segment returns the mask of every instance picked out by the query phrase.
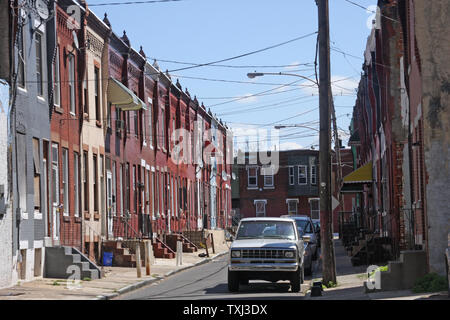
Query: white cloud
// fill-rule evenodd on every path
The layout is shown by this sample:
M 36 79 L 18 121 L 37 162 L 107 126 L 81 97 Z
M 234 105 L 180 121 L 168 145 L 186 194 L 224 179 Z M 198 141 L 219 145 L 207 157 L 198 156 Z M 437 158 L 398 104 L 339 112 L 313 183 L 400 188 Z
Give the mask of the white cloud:
M 244 94 L 243 97 L 245 97 L 245 98 L 235 101 L 243 104 L 252 103 L 258 101 L 258 97 L 252 94 L 248 93 L 249 94 Z
M 303 149 L 303 146 L 295 142 L 284 142 L 279 145 L 280 151 L 287 150 Z

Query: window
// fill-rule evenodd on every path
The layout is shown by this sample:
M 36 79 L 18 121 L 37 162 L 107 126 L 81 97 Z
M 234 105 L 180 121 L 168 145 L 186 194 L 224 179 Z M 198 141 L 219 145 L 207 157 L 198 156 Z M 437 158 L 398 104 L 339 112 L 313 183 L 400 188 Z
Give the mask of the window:
M 89 188 L 88 179 L 89 175 L 88 156 L 88 152 L 84 150 L 83 155 L 83 159 L 84 163 L 83 168 L 83 189 L 84 195 L 83 193 L 84 199 L 83 197 L 84 203 L 84 211 L 89 211 Z
M 137 213 L 137 199 L 136 176 L 136 167 L 134 164 L 132 170 L 132 186 L 133 190 L 134 208 L 134 212 Z
M 312 185 L 316 185 L 317 184 L 317 180 L 316 167 L 317 166 L 313 165 L 311 167 L 311 183 Z
M 42 35 L 40 32 L 36 32 L 35 35 L 36 58 L 36 62 L 37 82 L 37 92 L 38 96 L 43 96 L 43 87 L 44 89 L 43 82 L 43 56 L 42 39 Z
M 291 215 L 296 215 L 297 213 L 298 203 L 298 199 L 287 199 L 286 201 L 288 208 L 288 214 Z
M 319 219 L 320 217 L 320 199 L 310 199 L 309 202 L 310 202 L 311 218 L 314 219 Z
M 73 182 L 74 190 L 74 213 L 75 217 L 79 217 L 80 215 L 80 199 L 79 172 L 79 154 L 75 152 L 74 153 L 74 169 L 73 176 L 74 184 Z
M 23 27 L 19 36 L 18 43 L 18 81 L 18 85 L 23 88 L 25 88 L 25 80 L 26 82 L 25 75 L 25 71 L 26 61 L 25 56 L 26 58 L 25 51 L 25 38 L 24 40 L 25 35 L 24 32 L 25 28 Z
M 273 169 L 271 168 L 263 168 L 264 178 L 264 187 L 272 187 L 274 186 L 274 182 Z
M 111 104 L 112 103 L 108 102 L 107 113 L 107 127 L 110 128 L 112 127 L 111 122 Z
M 34 174 L 34 211 L 36 212 L 40 212 L 41 210 L 41 187 L 40 189 L 41 181 L 40 160 L 40 156 L 39 139 L 35 138 L 33 138 L 33 152 Z
M 60 89 L 60 64 L 59 51 L 59 47 L 56 48 L 56 53 L 55 60 L 53 66 L 54 79 L 53 94 L 54 100 L 53 98 L 54 104 L 54 105 L 59 106 L 60 106 L 61 102 Z
M 88 97 L 87 80 L 87 70 L 86 68 L 85 77 L 83 81 L 83 86 L 84 104 L 84 113 L 87 115 L 89 113 L 88 110 Z
M 120 215 L 123 216 L 124 212 L 124 205 L 123 188 L 123 164 L 120 164 L 119 177 L 119 183 L 120 201 L 120 206 L 121 210 L 120 211 Z
M 148 135 L 148 139 L 150 147 L 154 146 L 153 145 L 153 134 L 152 119 L 153 111 L 152 104 L 149 100 L 148 109 L 148 124 L 149 130 Z
M 138 125 L 139 115 L 139 111 L 137 110 L 135 110 L 134 115 L 134 128 L 135 136 L 138 136 Z
M 145 180 L 145 210 L 146 214 L 148 214 L 150 213 L 149 202 L 150 201 L 149 197 L 149 178 L 150 172 L 144 168 Z
M 68 74 L 69 98 L 69 107 L 70 113 L 75 114 L 75 66 L 74 55 L 69 53 L 68 58 L 68 70 L 69 76 Z
M 52 195 L 53 203 L 55 204 L 59 204 L 59 176 L 58 151 L 58 144 L 54 143 L 52 143 Z
M 307 166 L 303 165 L 299 165 L 301 166 L 298 166 L 298 184 L 303 185 L 307 184 Z
M 140 114 L 141 116 L 141 133 L 143 142 L 146 143 L 146 128 L 147 128 L 145 124 L 145 112 L 143 111 L 142 110 Z
M 265 217 L 266 215 L 266 205 L 267 201 L 265 200 L 256 200 L 254 201 L 256 212 L 256 217 Z
M 165 126 L 165 110 L 163 109 L 161 109 L 161 145 L 164 149 L 166 147 L 165 136 L 166 131 Z
M 128 214 L 129 214 L 130 204 L 130 174 L 129 163 L 126 163 L 125 172 L 125 179 L 126 193 L 125 198 L 126 204 L 125 209 L 126 209 L 125 213 Z
M 93 190 L 94 208 L 94 212 L 98 212 L 98 181 L 97 183 L 98 175 L 98 169 L 97 165 L 98 165 L 97 159 L 97 155 L 95 154 L 93 154 Z
M 247 169 L 248 173 L 248 186 L 249 188 L 253 188 L 257 187 L 257 167 L 251 167 Z
M 116 180 L 116 162 L 114 161 L 112 161 L 112 213 L 115 217 L 116 215 L 117 210 L 116 191 L 117 187 Z
M 289 166 L 289 185 L 294 185 L 295 183 L 294 170 L 294 166 Z
M 155 219 L 155 181 L 155 174 L 153 171 L 151 174 L 151 199 L 152 205 L 151 209 L 152 213 L 152 219 Z
M 66 216 L 70 215 L 69 214 L 69 196 L 68 175 L 68 151 L 66 148 L 62 148 L 62 164 L 63 174 L 62 179 L 63 199 L 63 214 Z
M 96 121 L 101 121 L 100 107 L 99 84 L 99 69 L 96 67 L 94 67 L 94 87 L 95 107 L 95 113 Z
M 127 130 L 126 128 L 127 133 L 130 133 L 131 132 L 131 128 L 129 127 L 131 127 L 130 116 L 130 112 L 125 112 L 126 114 L 126 126 Z
M 104 156 L 102 155 L 100 155 L 99 166 L 100 186 L 100 194 L 101 212 L 104 213 L 105 211 L 105 202 L 106 204 L 105 195 L 105 189 L 104 191 L 105 186 L 104 179 Z

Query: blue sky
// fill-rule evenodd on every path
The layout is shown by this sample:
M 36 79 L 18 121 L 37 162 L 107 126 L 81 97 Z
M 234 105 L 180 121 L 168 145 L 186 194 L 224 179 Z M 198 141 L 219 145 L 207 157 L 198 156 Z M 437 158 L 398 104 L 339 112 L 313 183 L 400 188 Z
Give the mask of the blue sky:
M 142 46 L 148 58 L 156 58 L 161 68 L 168 71 L 188 66 L 162 60 L 194 63 L 203 63 L 224 59 L 270 46 L 317 31 L 317 7 L 314 0 L 190 0 L 174 2 L 109 6 L 93 6 L 108 2 L 122 2 L 126 0 L 87 0 L 91 10 L 102 19 L 106 11 L 115 34 L 121 35 L 125 29 L 132 46 L 138 50 Z M 257 128 L 276 130 L 270 124 L 299 124 L 317 128 L 319 119 L 317 94 L 308 81 L 292 76 L 267 76 L 250 79 L 245 75 L 249 72 L 288 72 L 314 78 L 313 64 L 315 55 L 316 34 L 270 50 L 225 62 L 220 64 L 233 67 L 205 66 L 171 73 L 173 81 L 178 77 L 183 89 L 187 87 L 189 92 L 232 128 L 236 136 L 249 135 L 249 142 L 257 142 Z M 333 89 L 338 123 L 345 144 L 353 105 L 355 100 L 355 88 L 358 82 L 367 38 L 371 32 L 366 23 L 372 14 L 343 0 L 330 0 L 330 27 L 331 47 L 361 58 L 353 57 L 331 50 L 332 81 L 336 81 Z M 282 149 L 291 148 L 318 146 L 317 132 L 307 128 L 288 128 L 277 131 Z M 376 0 L 353 0 L 365 8 L 375 4 Z M 193 78 L 239 81 L 246 83 L 203 80 Z M 281 86 L 298 81 L 288 86 Z

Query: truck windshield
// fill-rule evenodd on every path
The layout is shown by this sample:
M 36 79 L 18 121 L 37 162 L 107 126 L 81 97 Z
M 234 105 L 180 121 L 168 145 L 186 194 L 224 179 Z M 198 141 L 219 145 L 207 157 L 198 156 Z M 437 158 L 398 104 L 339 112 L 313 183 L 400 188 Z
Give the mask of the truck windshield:
M 296 238 L 294 227 L 294 223 L 283 221 L 245 221 L 240 223 L 241 224 L 237 233 L 236 239 L 238 239 L 270 238 L 295 240 Z

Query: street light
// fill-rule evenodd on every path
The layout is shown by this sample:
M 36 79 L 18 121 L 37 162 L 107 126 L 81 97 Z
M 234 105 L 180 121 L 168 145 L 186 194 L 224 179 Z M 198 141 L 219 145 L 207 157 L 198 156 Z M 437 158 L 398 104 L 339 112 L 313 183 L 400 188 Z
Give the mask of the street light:
M 247 73 L 247 77 L 251 79 L 258 77 L 260 77 L 266 75 L 273 75 L 292 76 L 299 77 L 314 83 L 316 85 L 318 85 L 317 81 L 314 80 L 304 76 L 297 74 L 290 73 L 286 73 L 280 72 L 276 73 L 264 72 L 266 73 L 256 72 L 256 71 L 252 73 Z
M 278 129 L 289 128 L 293 128 L 297 127 L 304 128 L 316 131 L 316 132 L 320 132 L 321 131 L 315 128 L 303 125 L 297 124 L 293 124 L 295 125 L 277 125 L 273 127 L 278 130 Z

